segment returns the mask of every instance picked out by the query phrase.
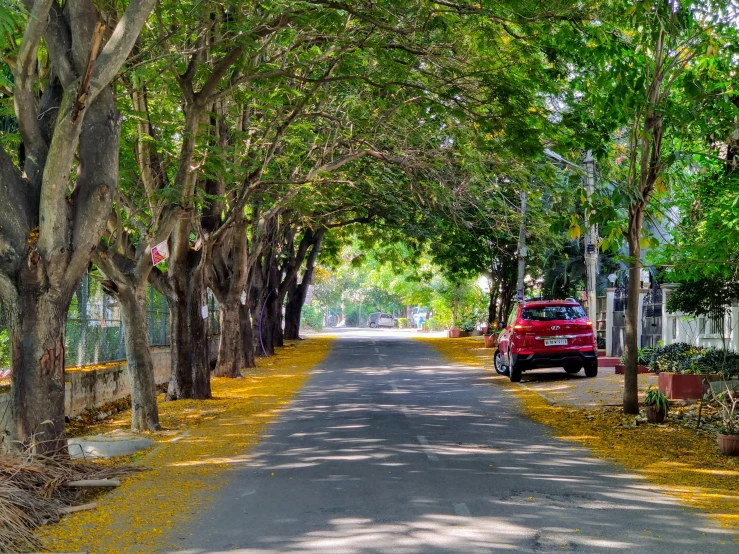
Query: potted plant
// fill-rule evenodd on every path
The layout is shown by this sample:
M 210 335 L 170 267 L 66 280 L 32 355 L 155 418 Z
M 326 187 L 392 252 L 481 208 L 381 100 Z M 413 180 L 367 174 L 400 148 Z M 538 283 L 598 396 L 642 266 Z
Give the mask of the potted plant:
M 710 388 L 711 394 L 718 407 L 721 420 L 721 429 L 717 436 L 717 441 L 722 454 L 735 456 L 739 454 L 739 390 L 737 385 L 731 386 L 724 380 L 718 393 L 713 386 Z
M 483 335 L 484 340 L 485 348 L 494 348 L 498 345 L 497 337 L 496 335 L 487 333 L 489 334 L 487 334 Z
M 646 348 L 638 348 L 637 353 L 637 373 L 640 374 L 649 373 L 650 370 L 648 366 L 652 352 L 652 349 L 644 347 Z M 620 375 L 625 373 L 625 357 L 623 355 L 618 363 L 615 367 L 615 373 Z
M 647 419 L 649 423 L 663 423 L 668 411 L 668 399 L 664 393 L 657 389 L 654 389 L 650 386 L 646 394 L 644 402 L 646 410 Z

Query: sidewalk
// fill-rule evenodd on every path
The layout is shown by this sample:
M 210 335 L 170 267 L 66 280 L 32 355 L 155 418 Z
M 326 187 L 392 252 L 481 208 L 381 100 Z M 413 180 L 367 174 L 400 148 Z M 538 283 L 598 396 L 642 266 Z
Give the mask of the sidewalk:
M 543 396 L 554 405 L 581 408 L 613 407 L 622 405 L 623 397 L 623 375 L 615 375 L 615 367 L 601 366 L 597 378 L 587 378 L 581 373 L 573 375 L 566 374 L 563 369 L 541 369 L 524 372 L 521 383 Z M 638 378 L 640 401 L 650 386 L 657 386 L 657 374 L 640 374 Z

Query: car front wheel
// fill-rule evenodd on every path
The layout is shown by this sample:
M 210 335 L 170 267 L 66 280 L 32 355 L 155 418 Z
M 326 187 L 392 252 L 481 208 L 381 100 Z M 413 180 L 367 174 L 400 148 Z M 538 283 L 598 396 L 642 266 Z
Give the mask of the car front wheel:
M 377 325 L 377 324 L 372 322 L 372 323 L 369 324 L 370 329 L 371 328 L 375 328 Z
M 575 374 L 579 372 L 581 368 L 580 366 L 565 366 L 564 369 L 568 374 Z
M 598 366 L 596 362 L 595 364 L 587 365 L 585 367 L 585 376 L 589 378 L 593 378 L 597 376 L 598 372 Z
M 496 350 L 494 356 L 494 363 L 495 369 L 497 374 L 502 375 L 508 375 L 508 367 L 503 364 L 501 355 L 499 350 Z

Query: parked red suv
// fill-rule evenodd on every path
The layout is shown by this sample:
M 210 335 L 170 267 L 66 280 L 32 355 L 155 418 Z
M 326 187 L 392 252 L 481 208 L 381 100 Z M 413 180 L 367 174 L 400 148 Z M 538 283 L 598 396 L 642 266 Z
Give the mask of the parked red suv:
M 518 304 L 512 312 L 507 325 L 499 337 L 499 346 L 494 355 L 495 368 L 498 374 L 509 375 L 512 382 L 519 382 L 523 371 L 536 368 L 563 367 L 567 373 L 577 373 L 584 367 L 586 377 L 595 377 L 598 371 L 597 352 L 597 343 L 592 324 L 582 307 L 574 300 L 569 299 L 564 301 L 529 301 Z

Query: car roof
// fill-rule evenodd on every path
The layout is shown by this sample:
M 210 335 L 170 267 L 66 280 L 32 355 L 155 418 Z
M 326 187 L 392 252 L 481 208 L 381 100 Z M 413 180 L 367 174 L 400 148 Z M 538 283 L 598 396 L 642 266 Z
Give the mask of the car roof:
M 537 301 L 528 301 L 521 304 L 525 308 L 533 308 L 551 306 L 580 306 L 579 302 L 572 300 L 554 300 L 544 301 L 541 300 Z

